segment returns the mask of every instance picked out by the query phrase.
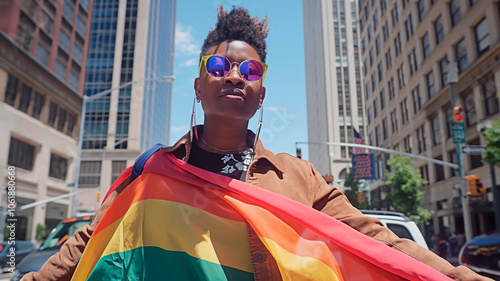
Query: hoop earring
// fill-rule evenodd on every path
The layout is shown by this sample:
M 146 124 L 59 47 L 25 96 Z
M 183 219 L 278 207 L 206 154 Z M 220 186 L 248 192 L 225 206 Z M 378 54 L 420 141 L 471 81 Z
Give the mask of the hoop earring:
M 259 134 L 260 136 L 260 131 L 262 123 L 263 115 L 263 105 L 261 105 L 260 110 L 259 116 L 258 123 L 256 131 L 255 136 L 253 147 L 254 151 L 258 140 Z
M 192 114 L 191 113 L 190 128 L 190 136 L 189 136 L 191 144 L 193 141 L 193 127 L 196 126 L 196 102 L 200 103 L 200 99 L 197 97 L 195 97 L 193 101 Z M 198 139 L 197 128 L 194 128 L 194 135 L 196 139 Z

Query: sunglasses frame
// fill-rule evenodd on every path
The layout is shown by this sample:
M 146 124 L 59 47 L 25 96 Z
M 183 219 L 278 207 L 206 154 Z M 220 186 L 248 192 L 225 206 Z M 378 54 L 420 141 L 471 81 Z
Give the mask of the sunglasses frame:
M 250 59 L 245 60 L 239 63 L 237 62 L 232 62 L 227 58 L 223 56 L 219 55 L 211 54 L 213 55 L 207 55 L 202 57 L 200 61 L 199 68 L 199 78 L 201 75 L 201 69 L 202 65 L 205 65 L 205 70 L 208 74 L 206 63 L 210 57 L 215 56 L 223 57 L 225 59 L 229 62 L 232 70 L 233 64 L 237 64 L 238 66 L 238 73 L 239 71 L 241 77 L 242 75 L 241 74 L 240 67 L 243 62 L 252 60 L 260 63 L 264 70 L 264 72 L 262 76 L 259 80 L 253 81 L 248 80 L 244 78 L 242 78 L 246 81 L 251 82 L 257 82 L 261 80 L 262 80 L 262 84 L 264 82 L 267 72 L 268 65 L 258 60 Z M 227 75 L 220 77 L 215 77 L 209 74 L 211 77 L 218 78 L 222 78 L 227 76 Z

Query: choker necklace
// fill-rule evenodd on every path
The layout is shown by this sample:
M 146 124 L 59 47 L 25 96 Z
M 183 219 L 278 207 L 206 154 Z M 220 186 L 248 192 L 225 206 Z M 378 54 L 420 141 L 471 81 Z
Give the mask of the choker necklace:
M 239 152 L 245 149 L 247 145 L 246 144 L 237 148 L 233 149 L 230 149 L 224 150 L 214 147 L 210 145 L 204 140 L 202 136 L 199 137 L 199 138 L 205 145 L 211 149 L 225 154 L 226 153 L 234 151 L 238 151 Z

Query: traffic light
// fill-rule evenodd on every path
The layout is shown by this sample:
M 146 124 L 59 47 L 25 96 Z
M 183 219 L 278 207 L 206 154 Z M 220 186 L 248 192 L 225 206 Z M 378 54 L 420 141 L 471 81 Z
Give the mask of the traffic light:
M 484 188 L 482 183 L 480 179 L 477 175 L 468 175 L 470 176 L 465 176 L 465 180 L 467 181 L 468 190 L 467 195 L 472 196 L 480 196 L 486 193 L 486 189 Z
M 463 111 L 464 111 L 463 107 L 459 106 L 454 106 L 454 108 L 453 109 L 455 122 L 463 122 Z
M 101 192 L 100 191 L 96 191 L 96 198 L 97 202 L 100 202 Z
M 486 194 L 486 190 L 483 186 L 483 184 L 478 176 L 475 180 L 475 184 L 476 190 L 479 196 L 485 194 Z

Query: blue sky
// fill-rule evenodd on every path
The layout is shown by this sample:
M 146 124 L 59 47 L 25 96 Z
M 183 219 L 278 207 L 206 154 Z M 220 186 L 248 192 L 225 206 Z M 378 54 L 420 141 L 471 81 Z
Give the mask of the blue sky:
M 192 104 L 194 96 L 193 83 L 198 74 L 198 60 L 201 46 L 210 29 L 215 26 L 216 18 L 216 8 L 222 3 L 227 10 L 234 6 L 243 7 L 249 10 L 251 16 L 257 15 L 261 19 L 268 15 L 270 32 L 267 38 L 267 63 L 269 67 L 264 85 L 267 89 L 264 104 L 264 115 L 260 138 L 266 148 L 275 153 L 284 152 L 295 155 L 295 141 L 307 141 L 307 125 L 305 83 L 303 30 L 302 13 L 302 0 L 281 1 L 275 0 L 225 0 L 221 1 L 201 0 L 177 0 L 177 15 L 175 65 L 174 74 L 176 78 L 174 84 L 170 143 L 173 143 L 188 131 Z M 203 123 L 203 118 L 201 105 L 197 104 L 197 124 Z M 249 129 L 256 131 L 257 115 L 249 123 Z M 304 158 L 307 159 L 307 148 L 301 144 Z

